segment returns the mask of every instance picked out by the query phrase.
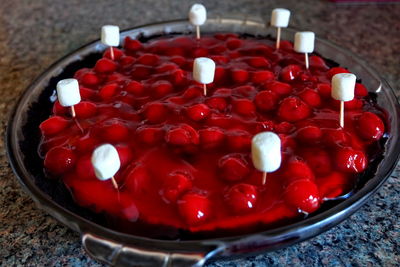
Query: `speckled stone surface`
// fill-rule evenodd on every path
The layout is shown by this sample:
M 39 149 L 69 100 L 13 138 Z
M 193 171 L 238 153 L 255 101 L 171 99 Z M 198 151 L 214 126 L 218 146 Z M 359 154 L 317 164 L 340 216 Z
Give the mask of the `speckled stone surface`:
M 56 60 L 84 44 L 98 38 L 99 29 L 102 24 L 118 24 L 122 28 L 153 22 L 184 17 L 193 1 L 165 0 L 108 1 L 72 0 L 1 0 L 0 11 L 0 130 L 3 137 L 8 114 L 24 89 L 44 70 Z M 210 262 L 206 266 L 352 266 L 394 266 L 400 264 L 400 192 L 399 167 L 383 187 L 354 215 L 338 226 L 308 241 L 278 251 L 235 260 Z M 293 0 L 249 0 L 221 1 L 203 0 L 210 13 L 244 13 L 267 17 L 273 7 L 285 7 L 292 10 L 291 26 L 312 30 L 319 36 L 337 43 L 360 55 L 380 72 L 399 93 L 400 75 L 400 4 L 349 6 L 337 6 L 326 1 L 314 0 L 301 1 Z M 70 230 L 36 207 L 28 195 L 22 191 L 7 162 L 3 139 L 0 145 L 0 266 L 103 266 L 89 258 L 81 246 L 79 234 Z

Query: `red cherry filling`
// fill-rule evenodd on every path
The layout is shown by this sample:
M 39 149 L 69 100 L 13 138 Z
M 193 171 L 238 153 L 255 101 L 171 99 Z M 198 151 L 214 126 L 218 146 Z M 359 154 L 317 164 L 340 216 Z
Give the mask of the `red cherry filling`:
M 211 210 L 211 204 L 209 200 L 206 196 L 199 194 L 191 192 L 185 194 L 179 199 L 178 204 L 179 212 L 181 216 L 185 221 L 189 225 L 193 226 L 198 225 L 205 222 L 210 216 Z
M 340 171 L 354 173 L 359 173 L 365 170 L 365 169 L 367 165 L 367 159 L 365 155 L 362 151 L 358 151 L 348 147 L 344 148 L 339 148 L 336 154 L 336 166 Z
M 44 161 L 44 165 L 47 170 L 51 173 L 57 175 L 65 173 L 73 168 L 74 165 L 76 160 L 76 157 L 72 150 L 67 148 L 59 147 L 55 147 L 53 148 L 47 152 Z
M 248 184 L 240 183 L 242 184 L 237 184 L 233 186 L 229 189 L 225 195 L 225 199 L 227 200 L 229 206 L 235 214 L 241 214 L 246 213 L 250 211 L 255 208 L 256 203 L 258 194 L 256 187 L 252 185 Z
M 317 210 L 320 205 L 320 198 L 319 194 L 318 189 L 315 183 L 309 180 L 302 179 L 304 180 L 296 180 L 289 184 L 285 191 L 284 196 L 286 203 L 292 207 L 307 213 L 311 213 Z
M 192 188 L 192 184 L 191 180 L 187 174 L 180 172 L 175 172 L 170 174 L 164 184 L 163 196 L 166 200 L 168 202 L 176 202 L 180 195 L 186 191 L 190 190 Z
M 378 116 L 373 113 L 369 112 L 364 112 L 358 119 L 358 134 L 363 138 L 367 140 L 378 140 L 383 136 L 384 132 L 384 125 L 382 121 Z
M 281 103 L 278 110 L 278 116 L 284 120 L 286 121 L 293 122 L 297 121 L 302 120 L 310 116 L 311 112 L 311 110 L 309 106 L 297 97 L 286 97 Z
M 204 104 L 197 104 L 192 106 L 187 109 L 187 114 L 190 119 L 194 121 L 199 121 L 204 119 L 210 114 L 210 110 L 208 106 Z
M 39 127 L 43 135 L 53 135 L 58 133 L 65 129 L 69 124 L 69 121 L 59 116 L 54 116 L 50 118 L 41 123 Z
M 248 164 L 243 157 L 239 154 L 233 154 L 222 157 L 221 159 L 220 159 L 218 164 L 220 169 L 220 177 L 225 180 L 228 181 L 234 182 L 235 181 L 243 180 L 250 172 L 250 168 L 249 170 Z

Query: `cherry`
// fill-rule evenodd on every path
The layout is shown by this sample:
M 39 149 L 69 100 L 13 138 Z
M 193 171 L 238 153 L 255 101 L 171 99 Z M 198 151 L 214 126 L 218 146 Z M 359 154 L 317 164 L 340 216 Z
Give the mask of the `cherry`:
M 190 126 L 186 124 L 182 124 L 182 125 L 171 128 L 166 134 L 165 138 L 167 143 L 174 145 L 182 146 L 192 144 L 198 144 L 199 142 L 199 137 L 197 132 Z
M 154 54 L 146 53 L 137 58 L 137 63 L 149 66 L 154 66 L 158 63 L 160 59 L 159 56 Z
M 265 70 L 258 70 L 260 71 L 255 71 L 252 73 L 251 80 L 252 82 L 257 84 L 266 82 L 267 81 L 272 80 L 274 79 L 274 75 L 271 71 Z
M 301 92 L 298 96 L 307 104 L 312 107 L 319 107 L 321 104 L 321 100 L 320 96 L 316 91 L 309 88 L 307 88 Z
M 69 125 L 69 121 L 59 116 L 54 116 L 42 122 L 39 126 L 40 129 L 43 135 L 47 136 L 54 135 L 61 132 L 62 131 Z
M 166 106 L 162 103 L 158 102 L 151 102 L 144 107 L 144 115 L 148 122 L 154 124 L 160 123 L 166 120 L 167 114 L 168 114 L 168 110 Z
M 173 203 L 177 201 L 177 200 L 184 192 L 189 191 L 192 187 L 192 183 L 190 178 L 188 174 L 181 172 L 174 172 L 169 174 L 167 178 L 164 182 L 162 193 L 163 196 L 167 203 Z
M 210 108 L 218 110 L 221 112 L 222 112 L 226 109 L 227 105 L 228 105 L 226 100 L 224 98 L 220 97 L 211 97 L 206 100 L 206 103 Z
M 243 116 L 252 116 L 254 115 L 256 111 L 255 106 L 251 100 L 243 98 L 244 99 L 237 99 L 233 101 L 233 108 L 236 113 Z
M 325 99 L 331 99 L 331 85 L 326 83 L 321 83 L 317 85 L 317 90 L 321 97 Z
M 242 43 L 242 40 L 241 40 L 237 38 L 233 37 L 234 38 L 229 38 L 226 42 L 226 47 L 227 45 L 228 49 L 233 50 L 238 48 L 241 47 Z
M 317 186 L 312 181 L 303 179 L 304 180 L 296 180 L 289 184 L 284 193 L 284 198 L 286 203 L 296 209 L 307 213 L 311 213 L 315 211 L 319 208 L 320 204 L 320 198 Z
M 363 112 L 361 116 L 358 118 L 357 123 L 357 132 L 359 136 L 366 140 L 378 140 L 383 136 L 385 129 L 383 121 L 375 114 L 370 112 Z
M 355 96 L 360 97 L 366 97 L 368 95 L 368 91 L 366 87 L 362 84 L 360 83 L 356 83 L 355 87 L 355 91 L 354 92 Z
M 214 82 L 216 83 L 219 82 L 223 82 L 227 75 L 227 72 L 225 68 L 221 66 L 216 66 L 214 78 Z
M 342 128 L 334 129 L 327 128 L 322 130 L 323 134 L 322 142 L 331 147 L 341 146 L 345 146 L 349 144 L 351 138 Z
M 225 56 L 218 55 L 214 55 L 210 57 L 217 65 L 219 64 L 223 65 L 221 64 L 227 64 L 229 62 L 229 58 Z M 223 46 L 218 46 L 221 47 L 225 49 Z M 213 49 L 213 53 L 216 53 L 214 52 L 215 50 Z M 218 54 L 220 54 L 219 52 Z
M 327 73 L 327 78 L 330 79 L 336 74 L 343 73 L 350 73 L 347 69 L 340 67 L 334 67 L 330 69 Z
M 161 73 L 161 74 L 170 72 L 171 71 L 175 70 L 179 68 L 175 63 L 166 62 L 160 65 L 161 66 L 156 67 L 155 72 L 157 73 Z
M 195 226 L 204 223 L 211 215 L 211 205 L 210 201 L 207 196 L 192 192 L 188 192 L 181 197 L 178 201 L 178 207 L 180 215 L 184 219 L 187 224 L 191 226 Z
M 136 96 L 142 96 L 145 92 L 143 84 L 140 82 L 132 80 L 123 88 L 128 92 L 134 94 Z
M 76 114 L 76 117 L 80 119 L 89 118 L 97 114 L 97 108 L 95 104 L 87 101 L 81 101 L 81 102 L 74 106 Z
M 239 84 L 244 83 L 248 80 L 249 76 L 249 72 L 245 70 L 241 69 L 235 69 L 231 71 L 231 75 L 234 82 Z
M 296 138 L 300 140 L 298 141 L 304 142 L 308 144 L 314 144 L 319 141 L 322 137 L 322 132 L 320 128 L 316 126 L 311 125 L 302 128 L 297 131 L 297 136 Z
M 302 155 L 311 168 L 317 177 L 318 176 L 325 176 L 329 174 L 332 170 L 332 165 L 330 156 L 327 151 L 324 150 L 320 148 L 309 148 L 311 149 L 304 150 L 304 152 Z
M 209 53 L 208 49 L 201 47 L 196 48 L 193 52 L 193 58 L 204 57 L 206 57 Z
M 74 153 L 71 149 L 63 147 L 54 147 L 47 152 L 44 161 L 44 165 L 46 169 L 46 170 L 55 175 L 60 175 L 70 170 L 74 167 L 76 159 L 76 157 Z
M 290 160 L 285 167 L 284 175 L 286 183 L 286 184 L 290 184 L 293 181 L 301 179 L 313 180 L 315 179 L 313 171 L 311 169 L 306 162 L 299 160 Z
M 172 56 L 170 59 L 170 61 L 176 64 L 181 67 L 185 64 L 186 64 L 186 60 L 183 56 L 175 55 L 177 56 Z
M 79 82 L 85 86 L 92 87 L 98 85 L 100 82 L 100 80 L 95 73 L 91 72 L 86 72 L 81 78 Z
M 225 195 L 225 198 L 228 203 L 229 207 L 232 209 L 235 214 L 242 214 L 247 213 L 255 208 L 256 203 L 258 195 L 257 188 L 253 185 L 241 183 L 242 184 L 235 184 L 229 189 Z
M 294 130 L 295 128 L 295 126 L 291 123 L 284 121 L 275 125 L 275 127 L 274 127 L 277 133 L 282 134 L 288 134 Z
M 364 171 L 367 166 L 368 162 L 366 156 L 362 151 L 356 150 L 353 149 L 349 147 L 344 147 L 346 148 L 340 148 L 337 150 L 335 160 L 336 164 L 336 168 L 341 171 L 351 173 L 359 173 L 363 171 Z
M 260 91 L 256 96 L 254 101 L 256 106 L 258 110 L 263 111 L 269 111 L 275 109 L 279 100 L 279 97 L 275 92 L 271 91 Z
M 247 161 L 239 154 L 228 154 L 220 159 L 218 163 L 218 164 L 220 171 L 220 176 L 223 180 L 231 182 L 239 181 L 244 179 L 245 178 L 250 174 L 250 170 Z
M 287 95 L 292 93 L 292 88 L 290 84 L 285 83 L 277 81 L 270 81 L 272 82 L 267 82 L 265 85 L 266 90 L 268 90 L 276 93 L 279 95 Z
M 98 144 L 99 146 L 99 141 L 93 137 L 91 137 L 87 135 L 88 136 L 81 137 L 78 141 L 76 145 L 77 151 L 81 153 L 85 152 L 89 152 L 91 153 Z
M 309 106 L 297 97 L 286 97 L 281 103 L 278 109 L 278 115 L 280 118 L 289 122 L 293 122 L 305 119 L 311 115 L 311 110 Z
M 142 49 L 142 45 L 141 42 L 135 39 L 130 38 L 132 37 L 127 36 L 125 39 L 124 43 L 124 47 L 126 50 L 133 51 L 141 50 Z
M 122 168 L 123 167 L 130 163 L 133 158 L 133 154 L 130 148 L 126 145 L 121 145 L 121 144 L 114 147 L 116 148 L 119 155 L 120 160 L 121 164 Z
M 209 127 L 211 128 L 203 129 L 199 130 L 200 142 L 201 146 L 206 149 L 211 149 L 215 148 L 219 146 L 223 143 L 225 139 L 225 135 L 223 131 L 220 128 L 216 127 Z
M 310 67 L 314 68 L 323 69 L 327 69 L 328 67 L 325 62 L 321 57 L 314 55 L 313 55 L 309 57 L 309 61 Z
M 119 89 L 119 85 L 116 83 L 110 83 L 112 84 L 108 84 L 102 87 L 99 92 L 100 97 L 104 100 L 108 100 L 112 98 L 112 97 L 116 95 Z
M 80 89 L 80 94 L 82 99 L 89 99 L 95 95 L 96 93 L 96 91 L 92 89 L 80 86 L 79 91 Z
M 117 68 L 117 64 L 113 61 L 107 58 L 103 58 L 99 60 L 98 60 L 95 65 L 94 68 L 95 71 L 99 73 L 109 73 L 114 72 Z
M 280 77 L 283 81 L 288 82 L 290 82 L 296 79 L 300 74 L 302 70 L 302 68 L 298 65 L 291 64 L 283 68 L 280 73 Z
M 129 172 L 126 177 L 124 186 L 128 189 L 130 193 L 134 194 L 137 197 L 147 195 L 150 187 L 150 182 L 151 184 L 152 180 L 146 168 L 142 165 L 138 164 L 133 167 Z
M 91 161 L 92 154 L 86 154 L 77 160 L 75 168 L 75 171 L 79 179 L 86 180 L 94 180 L 97 178 L 96 177 L 93 165 Z
M 246 131 L 242 130 L 237 130 L 235 131 L 230 131 L 227 135 L 227 140 L 228 146 L 231 151 L 249 151 L 250 149 L 252 136 Z
M 200 87 L 196 85 L 188 88 L 186 90 L 183 94 L 182 97 L 188 100 L 194 99 L 203 95 L 203 89 Z
M 121 50 L 117 48 L 114 47 L 106 49 L 105 53 L 104 51 L 103 57 L 107 58 L 112 59 L 111 56 L 111 51 L 110 51 L 112 48 L 114 55 L 114 60 L 119 60 L 124 54 L 125 53 Z
M 164 137 L 164 131 L 162 128 L 150 127 L 141 127 L 136 130 L 136 134 L 137 134 L 140 141 L 146 144 L 151 145 L 159 144 L 163 139 Z
M 271 64 L 270 63 L 266 58 L 262 57 L 251 57 L 246 60 L 246 62 L 251 66 L 257 68 L 269 68 Z
M 121 122 L 117 120 L 112 120 L 104 123 L 101 127 L 99 132 L 103 140 L 107 142 L 116 143 L 125 140 L 129 135 L 129 129 Z
M 119 61 L 120 64 L 123 69 L 127 69 L 132 66 L 133 62 L 134 64 L 136 60 L 134 57 L 128 56 L 122 56 Z
M 156 98 L 161 98 L 169 94 L 173 91 L 173 87 L 171 83 L 168 81 L 164 80 L 160 80 L 152 84 L 151 88 L 152 92 L 152 95 Z
M 210 113 L 210 110 L 208 106 L 204 104 L 197 104 L 187 108 L 186 113 L 189 118 L 194 121 L 200 121 L 206 118 L 207 118 Z
M 148 66 L 140 65 L 135 65 L 132 69 L 131 74 L 132 78 L 136 80 L 143 80 L 149 77 L 152 73 L 152 68 Z

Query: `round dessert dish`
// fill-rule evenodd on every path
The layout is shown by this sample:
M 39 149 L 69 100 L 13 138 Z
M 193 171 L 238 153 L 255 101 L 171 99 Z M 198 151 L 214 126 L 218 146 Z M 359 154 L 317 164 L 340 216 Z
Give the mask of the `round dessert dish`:
M 317 211 L 313 203 L 295 207 L 307 215 L 302 218 L 297 211 L 287 220 L 280 218 L 273 223 L 258 223 L 246 224 L 242 218 L 254 218 L 246 214 L 248 207 L 252 208 L 257 194 L 256 186 L 240 183 L 230 186 L 241 172 L 244 160 L 242 156 L 226 157 L 214 157 L 211 153 L 223 132 L 214 127 L 202 131 L 195 141 L 192 127 L 179 121 L 179 128 L 159 128 L 152 126 L 160 124 L 159 117 L 165 115 L 156 104 L 140 104 L 142 99 L 140 83 L 134 82 L 127 86 L 134 97 L 126 93 L 121 93 L 122 102 L 109 104 L 107 98 L 115 92 L 114 86 L 104 86 L 98 93 L 102 101 L 97 108 L 102 110 L 99 116 L 107 116 L 116 110 L 125 110 L 124 105 L 136 106 L 144 115 L 144 120 L 136 113 L 126 113 L 123 120 L 135 122 L 136 137 L 144 143 L 154 141 L 160 129 L 166 133 L 162 139 L 175 149 L 174 153 L 189 155 L 186 160 L 195 162 L 193 154 L 198 150 L 191 145 L 207 140 L 202 162 L 204 182 L 210 184 L 219 179 L 211 177 L 204 162 L 214 160 L 228 172 L 228 182 L 215 182 L 215 188 L 222 188 L 220 192 L 226 192 L 223 198 L 234 205 L 228 213 L 219 201 L 212 202 L 220 208 L 219 218 L 214 224 L 204 224 L 198 220 L 207 199 L 204 195 L 186 193 L 178 203 L 183 220 L 157 217 L 160 212 L 168 216 L 169 203 L 176 201 L 179 192 L 157 189 L 162 198 L 161 202 L 152 208 L 151 198 L 137 204 L 146 207 L 151 223 L 136 221 L 138 212 L 124 192 L 124 186 L 131 186 L 117 175 L 116 180 L 122 187 L 117 203 L 125 203 L 122 209 L 123 217 L 133 220 L 134 224 L 106 214 L 116 211 L 111 200 L 115 195 L 115 188 L 105 182 L 98 187 L 89 180 L 81 183 L 74 177 L 85 176 L 90 171 L 83 155 L 74 175 L 66 175 L 62 181 L 48 178 L 60 175 L 67 169 L 70 158 L 67 163 L 57 160 L 57 155 L 70 152 L 60 149 L 52 156 L 46 147 L 58 142 L 56 138 L 43 139 L 39 129 L 52 133 L 61 127 L 66 134 L 86 128 L 84 122 L 70 125 L 58 115 L 56 124 L 41 125 L 53 112 L 57 115 L 66 111 L 55 104 L 55 88 L 58 80 L 75 77 L 89 84 L 97 82 L 95 76 L 86 75 L 84 68 L 94 68 L 101 73 L 113 67 L 105 51 L 105 59 L 99 61 L 106 47 L 98 41 L 88 44 L 55 63 L 29 87 L 19 101 L 10 119 L 7 130 L 7 152 L 12 167 L 23 187 L 40 206 L 61 222 L 81 233 L 83 246 L 92 257 L 106 263 L 118 266 L 150 265 L 155 266 L 178 266 L 201 265 L 210 258 L 235 256 L 281 248 L 317 235 L 339 223 L 353 213 L 383 184 L 396 165 L 400 153 L 399 128 L 400 109 L 397 100 L 390 87 L 377 73 L 351 53 L 317 37 L 311 65 L 322 64 L 328 69 L 339 65 L 350 70 L 364 86 L 355 93 L 363 96 L 370 110 L 380 114 L 382 121 L 369 111 L 360 121 L 373 122 L 378 120 L 378 127 L 365 127 L 373 132 L 378 130 L 380 139 L 367 149 L 370 156 L 368 167 L 357 176 L 350 189 L 326 193 L 322 204 Z M 201 31 L 206 40 L 223 39 L 233 33 L 249 41 L 268 40 L 275 35 L 274 29 L 267 28 L 263 22 L 252 19 L 217 17 L 208 19 Z M 122 32 L 121 39 L 129 37 L 131 48 L 136 49 L 135 39 L 159 45 L 166 44 L 164 37 L 175 38 L 193 35 L 193 28 L 185 19 L 138 27 Z M 275 93 L 268 88 L 268 101 L 255 97 L 254 103 L 244 98 L 253 88 L 242 86 L 234 88 L 243 98 L 233 100 L 232 110 L 250 124 L 256 108 L 264 112 L 269 111 Z M 187 120 L 195 126 L 210 114 L 209 107 L 219 109 L 221 96 L 207 99 L 206 105 L 191 101 L 192 106 L 184 111 L 185 117 L 172 118 Z M 298 100 L 293 111 L 282 109 L 279 115 L 289 121 L 306 113 L 304 106 L 320 105 L 313 89 L 304 89 L 298 97 L 309 104 Z M 134 79 L 146 74 L 156 57 L 146 54 L 136 58 L 128 56 L 120 60 L 122 68 L 138 60 L 140 67 L 129 70 Z M 174 72 L 173 82 L 154 82 L 154 98 L 162 98 L 171 92 L 171 84 L 179 86 L 180 72 Z M 121 136 L 128 140 L 126 130 L 111 123 L 97 132 L 101 135 L 116 141 Z M 168 98 L 169 105 L 179 110 L 183 97 L 204 97 L 196 95 L 204 89 L 194 84 L 189 87 L 181 98 L 173 95 Z M 187 62 L 183 56 L 174 58 L 173 64 L 163 63 L 152 67 L 157 76 Z M 188 173 L 173 173 L 167 179 L 180 182 L 178 188 L 191 186 L 196 181 L 187 178 Z M 274 75 L 272 71 L 252 71 L 251 80 L 255 85 Z M 163 163 L 157 164 L 157 159 L 168 160 L 161 147 L 156 154 L 151 154 L 155 173 L 167 165 Z M 254 68 L 268 67 L 269 63 L 259 57 L 246 57 L 246 64 Z M 96 107 L 86 102 L 77 108 L 77 116 L 90 117 Z M 306 145 L 315 132 L 321 136 L 319 128 L 306 126 L 304 133 Z M 228 135 L 228 145 L 241 151 L 236 145 L 243 143 L 237 134 Z M 294 189 L 294 193 L 288 197 L 290 203 L 303 196 L 292 183 L 284 190 Z M 225 46 L 233 51 L 230 56 L 239 56 L 240 52 L 234 52 L 239 42 L 237 38 Z M 95 203 L 94 197 L 103 204 L 102 212 L 95 212 L 87 207 Z M 293 40 L 294 29 L 285 29 L 281 35 L 284 40 Z M 232 71 L 233 80 L 241 85 L 244 71 Z M 215 95 L 231 94 L 229 89 L 216 89 L 210 85 L 210 92 Z M 85 193 L 89 190 L 112 193 L 103 198 Z M 296 70 L 294 66 L 284 74 L 280 71 L 281 79 L 289 79 Z M 76 149 L 83 151 L 93 145 L 88 138 Z M 318 158 L 312 171 L 325 174 Z M 221 117 L 211 117 L 209 121 L 226 124 Z M 355 169 L 365 167 L 365 158 L 354 165 Z M 288 97 L 280 103 L 281 107 L 295 100 Z M 117 147 L 124 166 L 124 148 Z M 95 91 L 85 88 L 83 98 L 87 97 Z M 270 187 L 268 195 L 272 195 L 274 185 L 267 183 L 264 188 Z M 205 56 L 201 48 L 192 53 L 197 56 Z M 120 75 L 107 75 L 112 81 L 118 81 Z M 279 125 L 281 132 L 286 132 L 288 123 Z M 315 152 L 315 148 L 304 152 L 305 158 Z M 212 58 L 217 62 L 227 60 L 222 56 Z M 171 165 L 178 164 L 171 153 Z M 235 213 L 234 220 L 229 220 L 229 212 Z M 304 75 L 298 79 L 306 81 L 311 77 Z M 151 126 L 140 124 L 142 120 L 150 122 Z M 227 48 L 216 45 L 213 49 L 222 50 Z M 285 216 L 294 212 L 283 209 Z M 48 153 L 43 164 L 43 151 Z M 283 141 L 284 148 L 289 143 L 288 139 Z M 307 179 L 298 183 L 311 184 Z M 318 155 L 328 155 L 320 149 Z M 283 42 L 281 49 L 291 43 Z M 262 124 L 263 129 L 267 131 L 268 125 Z M 328 84 L 329 80 L 324 76 L 324 82 Z M 188 143 L 183 150 L 180 145 Z M 144 194 L 134 190 L 130 193 Z M 126 157 L 131 157 L 125 148 Z M 182 43 L 190 39 L 181 38 Z M 289 62 L 297 62 L 294 57 Z M 83 72 L 87 77 L 79 77 Z M 302 175 L 308 171 L 303 168 Z M 315 70 L 314 75 L 321 73 Z

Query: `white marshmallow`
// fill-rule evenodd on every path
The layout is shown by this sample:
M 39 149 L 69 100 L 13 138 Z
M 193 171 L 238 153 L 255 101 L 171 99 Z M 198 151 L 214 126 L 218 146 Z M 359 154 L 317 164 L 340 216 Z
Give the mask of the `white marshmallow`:
M 338 73 L 340 74 L 335 74 L 332 78 L 332 88 L 331 95 L 334 99 L 342 101 L 349 101 L 353 99 L 354 97 L 354 93 L 356 81 L 356 77 L 354 74 L 348 73 Z
M 193 78 L 198 82 L 202 84 L 208 84 L 213 82 L 214 78 L 216 65 L 214 61 L 212 59 L 204 57 L 199 57 L 194 60 L 193 71 Z
M 101 42 L 106 45 L 115 47 L 119 46 L 120 40 L 119 26 L 109 25 L 104 25 L 101 30 Z
M 207 14 L 206 9 L 202 4 L 193 4 L 189 12 L 189 19 L 190 23 L 196 26 L 199 26 L 204 24 L 207 18 Z
M 96 177 L 100 180 L 107 180 L 113 177 L 119 169 L 121 164 L 118 152 L 114 146 L 110 144 L 103 144 L 95 149 L 92 155 L 91 160 L 95 171 Z
M 296 52 L 303 53 L 312 53 L 314 50 L 314 46 L 315 36 L 314 32 L 297 32 L 295 35 L 294 45 L 294 49 Z
M 272 26 L 281 28 L 283 27 L 287 27 L 289 23 L 290 14 L 291 14 L 289 10 L 281 8 L 275 8 L 272 12 L 271 20 L 270 22 Z
M 261 132 L 253 137 L 252 142 L 251 150 L 253 165 L 259 170 L 263 172 L 273 172 L 280 168 L 281 162 L 281 141 L 278 135 L 272 132 Z
M 81 100 L 78 81 L 75 79 L 63 79 L 58 82 L 56 87 L 57 91 L 58 100 L 62 106 L 67 107 L 72 106 L 78 104 Z

